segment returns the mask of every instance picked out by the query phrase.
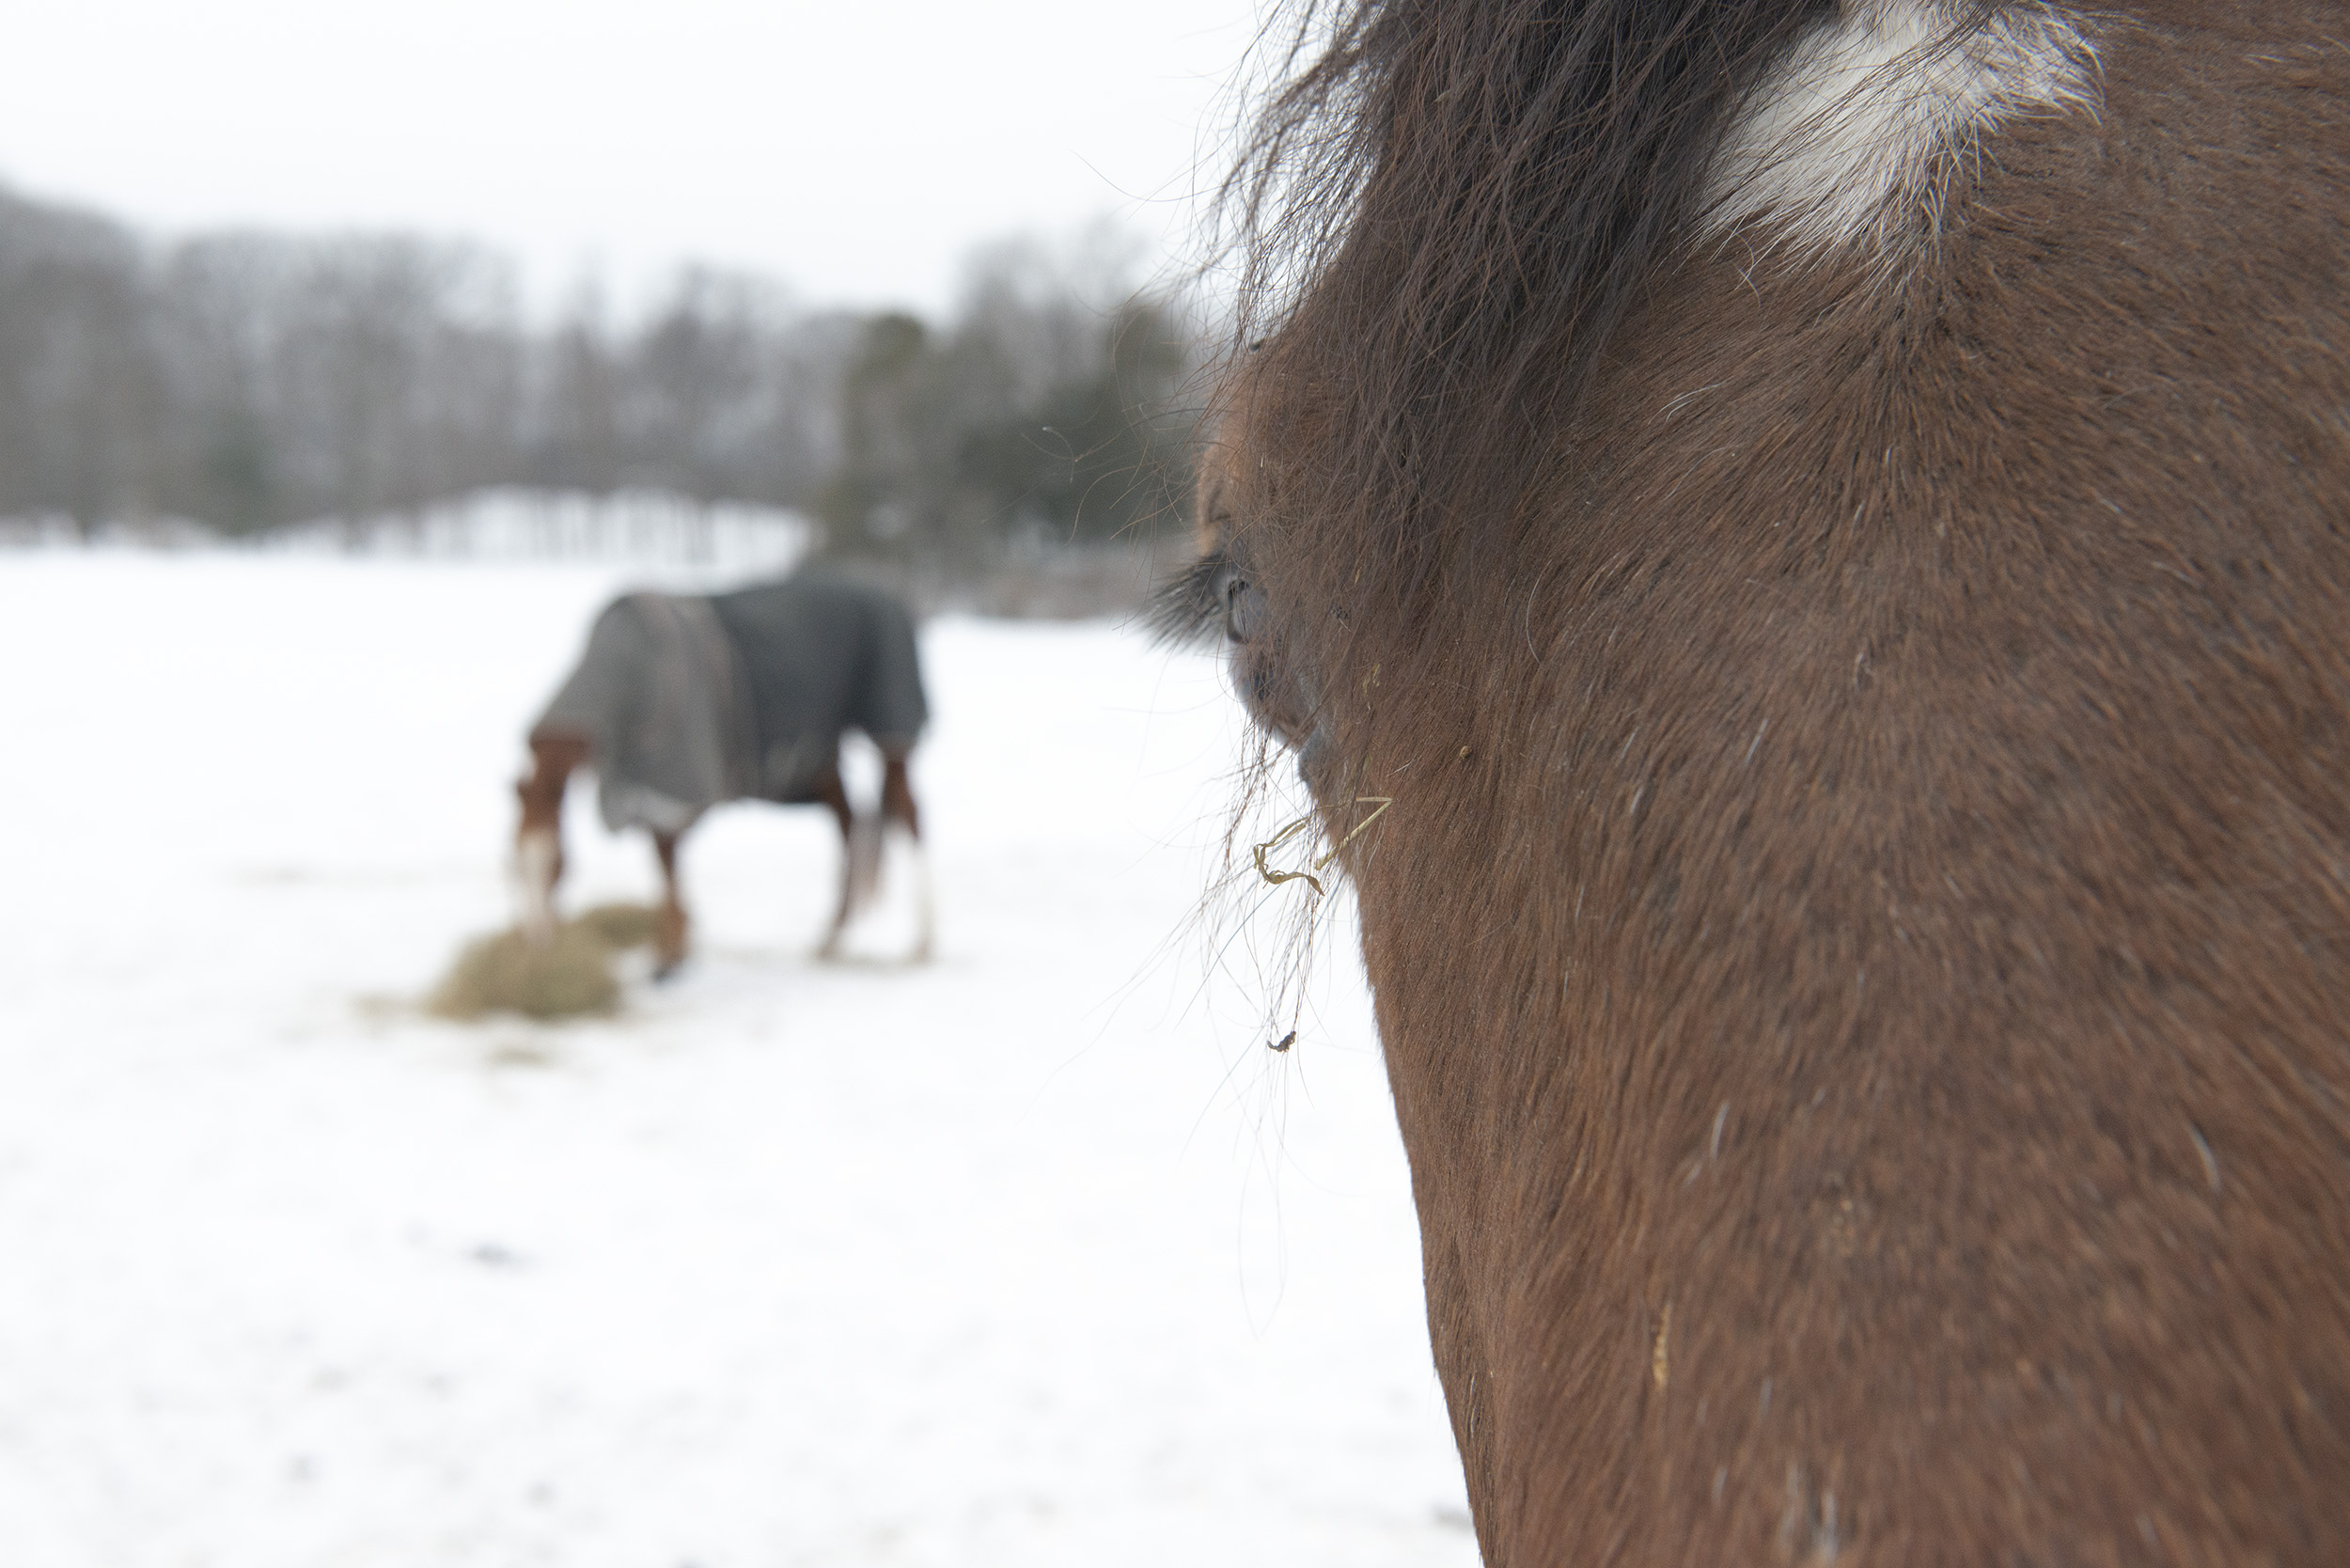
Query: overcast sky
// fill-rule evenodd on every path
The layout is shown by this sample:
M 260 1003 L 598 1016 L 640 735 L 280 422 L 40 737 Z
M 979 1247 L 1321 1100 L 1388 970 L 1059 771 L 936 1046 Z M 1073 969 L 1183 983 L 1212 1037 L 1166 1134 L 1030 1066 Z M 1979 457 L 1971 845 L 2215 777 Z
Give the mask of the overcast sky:
M 295 229 L 391 227 L 477 238 L 513 254 L 539 306 L 597 271 L 625 297 L 680 259 L 695 259 L 776 274 L 810 303 L 905 303 L 934 310 L 951 300 L 959 259 L 974 243 L 1019 230 L 1063 237 L 1105 215 L 1156 245 L 1180 246 L 1199 180 L 1219 170 L 1229 81 L 1254 36 L 1256 0 L 1193 0 L 1156 6 L 1026 0 L 996 4 L 783 0 L 0 0 L 7 86 L 0 93 L 0 180 L 29 195 L 92 206 L 164 235 L 234 225 Z

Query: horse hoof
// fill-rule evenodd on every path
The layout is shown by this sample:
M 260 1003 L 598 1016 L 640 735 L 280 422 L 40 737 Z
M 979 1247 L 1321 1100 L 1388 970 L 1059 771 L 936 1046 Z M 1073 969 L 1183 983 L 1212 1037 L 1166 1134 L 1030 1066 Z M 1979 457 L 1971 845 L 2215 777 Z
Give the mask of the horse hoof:
M 658 964 L 653 969 L 650 976 L 651 980 L 656 983 L 665 983 L 674 978 L 682 969 L 683 961 L 682 957 Z

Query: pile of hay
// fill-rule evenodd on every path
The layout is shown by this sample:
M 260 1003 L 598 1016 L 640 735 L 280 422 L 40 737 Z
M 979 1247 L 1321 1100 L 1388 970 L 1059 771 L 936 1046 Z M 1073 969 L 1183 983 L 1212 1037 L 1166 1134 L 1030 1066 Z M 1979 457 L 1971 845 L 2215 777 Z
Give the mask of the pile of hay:
M 560 922 L 550 941 L 536 943 L 516 928 L 467 943 L 446 978 L 427 1000 L 428 1011 L 444 1018 L 472 1021 L 501 1011 L 541 1020 L 611 1012 L 619 1006 L 619 987 L 611 963 L 616 952 L 652 942 L 658 912 L 642 904 L 612 903 L 590 908 L 576 918 Z

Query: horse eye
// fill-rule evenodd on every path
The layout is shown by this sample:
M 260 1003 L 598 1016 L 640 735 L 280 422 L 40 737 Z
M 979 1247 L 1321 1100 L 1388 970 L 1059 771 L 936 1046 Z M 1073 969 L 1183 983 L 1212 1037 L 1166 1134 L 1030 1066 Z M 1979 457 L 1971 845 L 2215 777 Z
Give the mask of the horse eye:
M 1257 588 L 1244 576 L 1234 572 L 1228 575 L 1224 584 L 1225 612 L 1225 629 L 1229 641 L 1245 644 L 1256 635 L 1264 619 L 1265 600 L 1262 591 Z

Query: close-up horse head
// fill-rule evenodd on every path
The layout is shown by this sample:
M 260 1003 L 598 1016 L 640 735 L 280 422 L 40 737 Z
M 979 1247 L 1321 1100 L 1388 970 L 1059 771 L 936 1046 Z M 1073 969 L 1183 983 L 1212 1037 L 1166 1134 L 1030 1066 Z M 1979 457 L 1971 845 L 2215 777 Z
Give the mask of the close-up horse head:
M 2332 7 L 2153 0 L 2119 10 L 1911 0 L 1362 0 L 1302 17 L 1292 78 L 1268 100 L 1229 196 L 1240 218 L 1241 318 L 1199 481 L 1201 560 L 1161 599 L 1162 623 L 1220 635 L 1257 723 L 1297 753 L 1359 902 L 1361 943 L 1420 1215 L 1433 1341 L 1488 1562 L 2334 1562 L 2350 1544 L 2350 452 L 2345 446 L 2350 57 Z M 1378 831 L 1348 835 L 1346 807 L 1367 793 L 1394 802 Z

